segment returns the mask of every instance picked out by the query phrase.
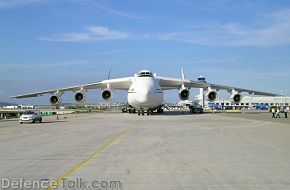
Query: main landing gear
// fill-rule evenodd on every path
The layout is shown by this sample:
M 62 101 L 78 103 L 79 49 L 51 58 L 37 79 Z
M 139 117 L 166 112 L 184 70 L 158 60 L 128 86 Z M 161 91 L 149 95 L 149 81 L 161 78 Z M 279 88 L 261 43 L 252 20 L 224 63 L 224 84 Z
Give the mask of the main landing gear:
M 158 108 L 157 111 L 157 113 L 163 113 L 165 111 L 161 108 Z

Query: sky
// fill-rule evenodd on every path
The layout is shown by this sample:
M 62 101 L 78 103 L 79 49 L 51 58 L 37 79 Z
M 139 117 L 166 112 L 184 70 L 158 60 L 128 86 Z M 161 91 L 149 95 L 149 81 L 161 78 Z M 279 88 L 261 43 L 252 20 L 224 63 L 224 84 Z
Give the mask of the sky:
M 208 82 L 277 93 L 282 90 L 284 95 L 290 95 L 290 0 L 255 0 L 251 1 L 217 0 L 208 1 L 188 0 L 162 0 L 158 1 L 146 0 L 35 0 L 0 0 L 0 101 L 27 104 L 48 104 L 48 96 L 28 99 L 14 100 L 9 96 L 32 92 L 100 81 L 106 79 L 111 68 L 111 78 L 129 76 L 143 69 L 148 69 L 161 76 L 180 77 L 180 68 L 183 67 L 187 78 L 195 81 L 199 75 L 205 76 Z M 101 90 L 93 90 L 87 93 L 87 102 L 101 102 Z M 178 90 L 165 93 L 165 101 L 170 102 L 178 101 Z M 126 92 L 114 92 L 114 101 L 126 101 Z M 62 96 L 63 102 L 73 102 L 73 93 L 69 93 Z M 192 90 L 193 98 L 197 90 Z

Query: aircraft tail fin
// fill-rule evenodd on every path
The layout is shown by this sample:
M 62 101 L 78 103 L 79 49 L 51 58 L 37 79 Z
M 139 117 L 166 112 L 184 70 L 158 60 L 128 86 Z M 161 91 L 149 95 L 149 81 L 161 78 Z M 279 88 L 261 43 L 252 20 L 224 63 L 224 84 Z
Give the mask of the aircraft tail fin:
M 182 79 L 186 79 L 183 68 L 181 68 L 181 71 Z
M 109 80 L 111 75 L 111 67 L 109 70 L 107 79 Z

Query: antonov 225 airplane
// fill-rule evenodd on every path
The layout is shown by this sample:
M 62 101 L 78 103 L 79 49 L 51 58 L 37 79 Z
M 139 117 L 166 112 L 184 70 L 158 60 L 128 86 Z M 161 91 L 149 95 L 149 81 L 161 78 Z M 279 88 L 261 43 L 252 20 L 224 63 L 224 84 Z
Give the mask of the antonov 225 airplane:
M 214 101 L 217 97 L 217 90 L 225 90 L 229 92 L 231 100 L 236 103 L 240 102 L 242 98 L 241 92 L 247 92 L 251 94 L 269 96 L 276 96 L 277 94 L 252 90 L 209 83 L 200 81 L 194 81 L 186 79 L 182 69 L 182 78 L 176 78 L 164 77 L 153 74 L 147 70 L 143 70 L 130 77 L 118 78 L 105 80 L 98 82 L 52 90 L 43 91 L 21 95 L 11 97 L 14 98 L 27 98 L 41 96 L 45 94 L 51 94 L 49 100 L 51 104 L 56 106 L 61 104 L 61 95 L 67 91 L 72 91 L 75 93 L 74 97 L 77 102 L 85 102 L 85 94 L 88 90 L 95 89 L 101 89 L 103 90 L 101 94 L 104 100 L 108 100 L 112 98 L 113 90 L 117 89 L 120 90 L 128 90 L 128 104 L 133 107 L 138 111 L 138 115 L 144 115 L 144 111 L 148 114 L 153 114 L 153 111 L 162 112 L 163 100 L 163 91 L 168 90 L 175 89 L 179 90 L 179 96 L 181 100 L 187 100 L 190 95 L 190 88 L 202 88 L 207 91 L 206 98 L 210 101 Z

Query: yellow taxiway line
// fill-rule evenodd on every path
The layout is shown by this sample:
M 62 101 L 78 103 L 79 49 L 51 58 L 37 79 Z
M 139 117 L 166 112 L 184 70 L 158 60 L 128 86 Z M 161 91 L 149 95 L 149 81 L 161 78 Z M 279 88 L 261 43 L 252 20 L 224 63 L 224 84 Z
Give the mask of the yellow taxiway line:
M 101 147 L 77 165 L 67 172 L 62 176 L 56 180 L 54 181 L 56 182 L 45 190 L 53 190 L 55 189 L 61 184 L 65 181 L 72 175 L 82 168 L 91 161 L 95 158 L 104 150 L 110 146 L 119 139 L 123 136 L 129 133 L 135 126 L 136 125 L 132 125 L 114 137 Z

